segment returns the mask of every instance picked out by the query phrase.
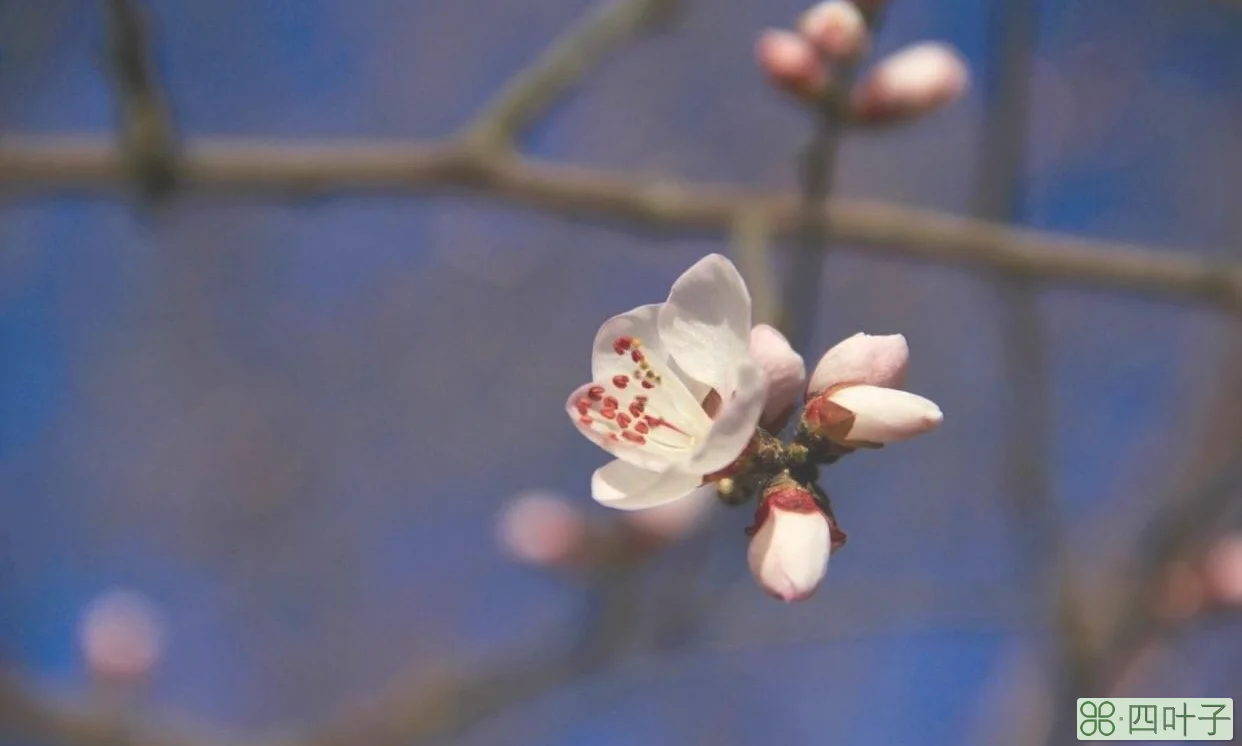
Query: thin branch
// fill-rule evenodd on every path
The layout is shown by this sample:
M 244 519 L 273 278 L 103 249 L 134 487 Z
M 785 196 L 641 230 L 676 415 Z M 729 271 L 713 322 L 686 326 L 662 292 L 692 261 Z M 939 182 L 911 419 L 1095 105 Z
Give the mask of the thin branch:
M 848 124 L 847 102 L 857 69 L 856 62 L 845 62 L 834 67 L 830 77 L 831 83 L 816 112 L 816 127 L 811 141 L 800 160 L 804 214 L 799 231 L 799 241 L 783 283 L 784 299 L 779 325 L 794 349 L 806 354 L 815 319 L 819 311 L 823 270 L 833 237 L 830 220 L 824 208 L 834 189 L 839 152 Z M 878 29 L 881 15 L 877 12 L 867 17 L 867 33 L 872 36 Z
M 27 682 L 9 673 L 0 673 L 0 733 L 42 743 L 81 746 L 229 746 L 240 741 L 218 735 L 206 735 L 186 728 L 157 724 L 150 719 L 121 711 L 54 699 L 38 691 Z M 247 746 L 262 746 L 252 740 Z
M 770 246 L 770 229 L 762 212 L 742 210 L 738 214 L 731 233 L 733 252 L 738 261 L 739 267 L 752 296 L 753 315 L 755 323 L 771 324 L 777 322 L 779 311 Z
M 1090 661 L 1089 638 L 1085 627 L 1084 602 L 1066 541 L 1064 522 L 1051 493 L 1047 469 L 1049 457 L 1047 339 L 1039 312 L 1038 289 L 1028 278 L 1003 271 L 994 277 L 1000 308 L 1004 373 L 1013 397 L 1004 416 L 1008 431 L 1003 465 L 1014 527 L 1033 575 L 1048 595 L 1055 654 L 1052 667 L 1053 699 L 1061 709 L 1070 708 L 1084 686 Z M 1023 211 L 1030 100 L 1030 80 L 1037 47 L 1040 12 L 1040 0 L 1014 0 L 990 7 L 989 37 L 991 46 L 985 76 L 989 106 L 984 124 L 975 188 L 975 214 L 984 219 L 1009 222 L 1019 220 Z M 1048 735 L 1055 743 L 1065 736 L 1054 728 Z
M 482 159 L 448 145 L 408 143 L 267 143 L 243 139 L 207 138 L 188 143 L 181 168 L 184 189 L 234 196 L 260 194 L 307 197 L 359 192 L 412 193 L 461 190 L 570 217 L 613 220 L 665 231 L 727 233 L 742 209 L 765 213 L 775 239 L 792 234 L 802 213 L 799 194 L 786 191 L 764 191 L 721 185 L 632 179 L 602 171 L 529 159 Z M 1223 308 L 1235 312 L 1242 310 L 1242 264 L 1201 258 L 1188 251 L 1167 251 L 1009 228 L 999 224 L 886 203 L 834 200 L 824 207 L 830 237 L 840 243 L 908 259 L 1004 271 L 1046 282 L 1061 282 Z M 54 193 L 118 196 L 126 174 L 116 150 L 106 139 L 62 137 L 21 138 L 0 136 L 0 194 L 31 195 Z
M 154 200 L 167 197 L 176 182 L 174 129 L 154 65 L 149 21 L 135 0 L 107 0 L 105 4 L 108 33 L 108 62 L 117 115 L 118 139 L 128 167 L 144 198 Z
M 513 77 L 467 129 L 466 140 L 489 151 L 509 150 L 533 122 L 608 55 L 655 22 L 668 16 L 680 0 L 614 0 L 600 6 L 567 31 L 528 68 Z

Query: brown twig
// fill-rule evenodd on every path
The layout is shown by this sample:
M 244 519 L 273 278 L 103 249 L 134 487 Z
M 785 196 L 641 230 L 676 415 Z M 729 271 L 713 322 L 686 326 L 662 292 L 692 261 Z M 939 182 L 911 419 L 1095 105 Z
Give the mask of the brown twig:
M 55 699 L 40 692 L 27 682 L 9 673 L 0 672 L 0 733 L 47 744 L 71 744 L 75 746 L 227 746 L 242 742 L 217 734 L 209 735 L 182 727 L 158 724 L 148 717 L 141 718 L 115 710 Z M 247 746 L 261 746 L 251 740 Z
M 167 196 L 174 186 L 176 178 L 174 130 L 164 94 L 161 90 L 153 59 L 149 21 L 136 0 L 107 0 L 105 4 L 108 35 L 108 65 L 117 115 L 118 141 L 133 179 L 145 199 L 156 200 Z
M 214 138 L 188 142 L 181 167 L 186 189 L 232 196 L 261 194 L 308 197 L 358 192 L 403 193 L 458 189 L 571 217 L 616 220 L 669 231 L 726 233 L 742 209 L 766 214 L 774 239 L 794 233 L 799 223 L 801 197 L 796 193 L 716 185 L 633 179 L 596 170 L 529 159 L 482 159 L 451 145 L 407 143 L 270 143 L 240 139 Z M 1073 238 L 898 205 L 861 201 L 834 200 L 823 208 L 831 238 L 841 243 L 909 259 L 1005 271 L 1039 281 L 1068 283 L 1231 309 L 1242 310 L 1242 265 L 1202 258 L 1189 253 Z M 49 137 L 0 137 L 0 195 L 69 193 L 114 196 L 126 177 L 117 150 L 104 138 Z
M 537 118 L 608 55 L 627 42 L 636 34 L 669 15 L 680 0 L 614 0 L 601 6 L 566 32 L 524 71 L 514 76 L 467 129 L 464 139 L 488 152 L 503 152 L 513 149 L 515 142 Z
M 764 214 L 758 211 L 740 210 L 731 232 L 732 250 L 752 297 L 753 319 L 754 323 L 773 324 L 778 320 L 780 304 L 778 300 L 773 269 L 770 256 L 770 230 Z
M 1047 471 L 1049 436 L 1048 424 L 1047 341 L 1038 306 L 1038 288 L 1026 277 L 1003 271 L 993 278 L 1000 305 L 1004 374 L 1013 398 L 1005 412 L 1008 434 L 1003 465 L 1014 527 L 1032 571 L 1031 578 L 1043 588 L 1048 604 L 1054 651 L 1051 676 L 1058 710 L 1071 708 L 1086 679 L 1089 654 L 1082 593 L 1068 549 L 1064 521 L 1051 494 Z M 984 219 L 1011 222 L 1021 217 L 1030 103 L 1030 82 L 1038 36 L 1040 9 L 1038 0 L 1017 0 L 991 6 L 989 65 L 985 68 L 986 98 L 990 103 L 983 129 L 975 188 L 974 213 Z M 1054 728 L 1047 734 L 1055 743 L 1065 736 Z
M 848 101 L 857 69 L 856 61 L 847 61 L 834 66 L 830 76 L 830 85 L 817 108 L 814 134 L 801 159 L 802 197 L 804 211 L 799 230 L 799 241 L 783 281 L 784 299 L 778 325 L 796 351 L 807 353 L 813 322 L 819 310 L 823 270 L 833 236 L 831 218 L 824 208 L 832 193 L 836 179 L 838 155 L 849 124 Z M 881 14 L 877 11 L 866 17 L 868 35 L 872 35 L 878 30 Z

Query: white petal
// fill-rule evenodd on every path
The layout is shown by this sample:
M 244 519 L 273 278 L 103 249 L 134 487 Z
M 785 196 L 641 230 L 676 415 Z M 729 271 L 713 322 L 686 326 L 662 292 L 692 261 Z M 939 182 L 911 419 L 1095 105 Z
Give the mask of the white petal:
M 810 378 L 807 388 L 809 394 L 814 395 L 836 385 L 844 383 L 865 384 L 888 387 L 898 387 L 903 382 L 908 368 L 909 351 L 906 339 L 900 334 L 875 336 L 859 333 L 844 340 L 828 350 L 816 366 Z
M 763 370 L 767 386 L 767 398 L 760 423 L 772 430 L 779 430 L 802 395 L 806 379 L 805 365 L 801 356 L 793 350 L 784 336 L 777 329 L 765 324 L 758 324 L 750 331 L 749 351 L 752 358 Z
M 721 255 L 711 254 L 688 269 L 673 285 L 667 302 L 658 311 L 658 322 L 661 338 L 669 353 L 689 376 L 712 387 L 723 394 L 732 360 L 745 355 L 751 326 L 751 298 L 743 280 L 733 264 Z
M 610 318 L 602 324 L 594 339 L 592 353 L 592 380 L 601 381 L 620 373 L 633 373 L 634 363 L 628 356 L 617 354 L 614 344 L 617 339 L 625 337 L 641 339 L 645 356 L 660 362 L 666 361 L 669 353 L 659 337 L 657 318 L 661 304 L 651 304 L 638 307 Z
M 664 505 L 693 493 L 701 484 L 701 476 L 677 470 L 658 473 L 644 470 L 624 461 L 616 460 L 596 470 L 592 478 L 592 495 L 595 500 L 608 507 L 624 510 L 636 510 Z
M 794 512 L 773 508 L 751 541 L 748 551 L 748 563 L 755 579 L 768 593 L 786 601 L 803 600 L 812 594 L 824 576 L 827 568 L 831 541 L 828 519 L 821 512 L 806 513 Z
M 766 383 L 762 369 L 747 357 L 735 362 L 735 368 L 729 379 L 731 395 L 723 400 L 706 440 L 684 468 L 703 474 L 708 474 L 723 469 L 737 459 L 745 449 L 754 433 L 766 402 Z
M 908 392 L 866 385 L 844 387 L 828 396 L 830 400 L 854 413 L 855 417 L 852 427 L 846 437 L 848 441 L 882 444 L 905 440 L 934 429 L 944 419 L 941 410 L 929 400 Z
M 578 428 L 595 443 L 638 466 L 658 471 L 687 460 L 707 437 L 711 423 L 699 400 L 683 383 L 682 374 L 671 362 L 656 330 L 657 304 L 639 307 L 610 319 L 602 325 L 594 341 L 592 355 L 593 382 L 576 391 L 567 404 L 567 410 Z M 659 463 L 643 456 L 638 451 L 650 451 L 659 455 Z M 610 401 L 613 414 L 608 417 L 606 404 Z M 588 397 L 593 385 L 595 393 Z

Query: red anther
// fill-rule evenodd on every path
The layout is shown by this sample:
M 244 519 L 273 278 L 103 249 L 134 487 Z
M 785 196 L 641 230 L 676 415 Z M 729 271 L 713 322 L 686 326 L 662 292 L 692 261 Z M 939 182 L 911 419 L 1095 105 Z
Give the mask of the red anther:
M 645 360 L 645 356 L 643 352 L 639 349 L 635 349 L 631 351 L 631 359 L 636 363 L 641 363 Z
M 594 420 L 589 416 L 583 416 L 578 418 L 578 423 L 584 426 L 589 426 L 593 424 Z
M 624 352 L 629 351 L 633 345 L 633 338 L 624 336 L 616 339 L 613 344 L 614 352 L 619 355 L 624 354 Z
M 635 423 L 634 429 L 639 433 L 644 435 L 649 432 L 649 428 L 648 423 L 641 421 Z
M 633 417 L 641 417 L 644 411 L 645 407 L 643 403 L 638 401 L 635 401 L 630 403 L 628 410 Z
M 617 399 L 611 396 L 607 396 L 603 398 L 602 406 L 607 409 L 615 409 L 619 407 L 619 403 Z
M 643 380 L 640 385 L 645 389 L 652 389 L 656 386 L 652 381 L 648 380 Z
M 605 390 L 603 386 L 596 385 L 589 387 L 587 394 L 587 398 L 593 401 L 599 401 L 603 396 Z
M 575 403 L 575 407 L 579 415 L 586 416 L 590 410 L 589 402 L 585 399 L 581 399 Z
M 605 407 L 599 414 L 606 419 L 612 420 L 616 418 L 617 412 L 615 408 L 609 408 Z
M 620 436 L 631 442 L 641 445 L 646 443 L 646 439 L 643 435 L 628 431 L 624 431 Z
M 632 420 L 630 416 L 624 413 L 618 413 L 616 417 L 616 421 L 620 427 L 624 428 L 628 427 Z
M 613 375 L 612 382 L 615 387 L 619 389 L 624 389 L 628 385 L 629 377 L 622 374 Z

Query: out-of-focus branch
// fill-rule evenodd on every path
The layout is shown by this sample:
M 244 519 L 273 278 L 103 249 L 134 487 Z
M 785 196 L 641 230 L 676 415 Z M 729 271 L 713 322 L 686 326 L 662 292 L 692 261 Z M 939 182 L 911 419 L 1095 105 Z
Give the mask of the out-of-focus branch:
M 435 675 L 410 676 L 372 706 L 352 711 L 302 736 L 244 737 L 182 726 L 163 725 L 164 720 L 145 714 L 104 710 L 49 697 L 13 674 L 0 674 L 0 735 L 23 737 L 43 744 L 71 746 L 380 746 L 405 746 L 451 735 L 520 702 L 537 698 L 616 661 L 621 650 L 632 650 L 639 660 L 652 651 L 627 646 L 640 612 L 621 575 L 600 583 L 607 591 L 597 607 L 601 634 L 587 634 L 576 644 L 550 651 L 548 641 L 572 640 L 573 629 L 559 626 L 534 638 L 537 643 L 519 646 L 523 653 L 482 664 L 469 664 Z M 869 582 L 837 591 L 840 610 L 830 628 L 809 630 L 800 627 L 794 637 L 805 641 L 896 633 L 929 626 L 1010 629 L 1023 624 L 1023 600 L 1004 589 L 951 598 L 932 586 L 917 580 L 879 586 Z M 787 642 L 792 628 L 770 626 L 745 630 L 707 643 L 705 649 L 736 649 Z
M 75 746 L 231 746 L 239 741 L 216 735 L 210 736 L 183 728 L 160 725 L 147 718 L 140 719 L 125 713 L 84 704 L 58 700 L 36 691 L 34 687 L 11 674 L 0 672 L 0 733 L 42 743 L 71 744 Z
M 740 269 L 752 296 L 753 319 L 755 323 L 772 324 L 778 320 L 779 309 L 770 249 L 770 229 L 762 212 L 744 210 L 739 212 L 732 230 L 731 241 Z
M 802 197 L 804 212 L 799 227 L 799 241 L 782 284 L 784 300 L 778 324 L 793 348 L 803 354 L 807 354 L 813 322 L 819 311 L 823 269 L 833 236 L 831 218 L 824 208 L 834 188 L 839 150 L 848 125 L 848 101 L 857 70 L 856 61 L 843 61 L 833 68 L 829 88 L 816 112 L 816 124 L 813 136 L 801 158 Z M 873 35 L 878 28 L 880 16 L 878 11 L 866 19 L 867 33 Z
M 680 0 L 613 0 L 600 6 L 561 36 L 530 67 L 514 76 L 467 129 L 466 140 L 491 152 L 508 150 L 534 121 L 609 54 L 624 44 L 632 37 L 670 14 Z
M 1004 415 L 1008 430 L 1004 461 L 1005 487 L 1009 497 L 1014 528 L 1031 569 L 1030 577 L 1047 597 L 1054 651 L 1052 679 L 1056 688 L 1052 699 L 1060 710 L 1072 707 L 1086 680 L 1089 653 L 1082 595 L 1066 542 L 1064 524 L 1051 494 L 1047 470 L 1049 429 L 1048 425 L 1047 342 L 1038 307 L 1038 288 L 1021 275 L 1002 271 L 994 279 L 1000 307 L 1004 376 L 1013 397 Z M 1010 222 L 1020 219 L 1023 208 L 1030 101 L 1030 82 L 1037 45 L 1040 9 L 1038 0 L 1016 0 L 991 6 L 989 29 L 990 49 L 984 75 L 987 108 L 976 174 L 974 213 L 983 219 Z M 1053 729 L 1049 734 L 1055 743 L 1065 736 Z
M 108 61 L 117 114 L 118 140 L 127 165 L 144 198 L 154 200 L 167 196 L 175 184 L 175 136 L 165 98 L 160 89 L 152 58 L 152 44 L 148 30 L 148 20 L 135 0 L 107 0 L 105 4 L 108 30 Z
M 571 217 L 608 219 L 671 231 L 727 232 L 743 209 L 764 214 L 776 238 L 794 233 L 802 214 L 800 195 L 780 190 L 765 191 L 720 185 L 634 179 L 596 170 L 529 159 L 481 159 L 464 150 L 443 144 L 391 143 L 269 143 L 236 139 L 204 139 L 187 143 L 181 167 L 184 188 L 212 193 L 313 197 L 336 193 L 462 190 Z M 999 224 L 897 205 L 862 201 L 833 200 L 823 207 L 830 237 L 835 241 L 903 258 L 1005 271 L 1042 281 L 1064 282 L 1237 310 L 1242 309 L 1242 265 L 1200 258 L 1188 252 L 1166 251 L 1008 228 Z M 117 150 L 104 139 L 61 137 L 26 138 L 0 137 L 0 194 L 69 193 L 111 195 L 124 183 L 125 172 Z

